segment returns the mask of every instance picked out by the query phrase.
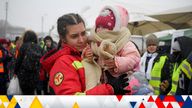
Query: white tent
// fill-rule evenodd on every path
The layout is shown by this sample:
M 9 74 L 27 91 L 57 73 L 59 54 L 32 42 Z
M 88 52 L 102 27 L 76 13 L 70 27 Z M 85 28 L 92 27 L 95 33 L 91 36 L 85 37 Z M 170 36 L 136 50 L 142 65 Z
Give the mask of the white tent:
M 118 2 L 114 0 L 104 0 L 99 3 L 95 4 L 91 6 L 86 7 L 82 10 L 81 11 L 80 13 L 85 20 L 86 23 L 88 28 L 93 27 L 94 23 L 94 22 L 96 18 L 99 14 L 100 11 L 104 6 L 109 5 L 113 6 L 115 5 L 119 5 L 125 7 L 128 11 L 129 9 L 130 20 L 133 20 L 137 17 L 135 16 L 139 16 L 138 18 L 140 21 L 139 17 L 145 17 L 142 15 L 149 13 L 146 9 L 142 8 L 138 7 L 140 6 L 129 4 L 123 4 L 122 2 Z M 147 16 L 144 18 L 147 19 Z M 132 14 L 133 13 L 135 14 Z
M 139 20 L 139 22 L 143 18 L 151 21 L 152 20 L 156 20 L 146 16 L 143 17 L 143 15 L 157 15 L 167 13 L 186 12 L 192 11 L 192 0 L 101 0 L 97 2 L 94 2 L 93 0 L 93 4 L 90 6 L 85 7 L 84 9 L 80 11 L 80 13 L 84 18 L 87 24 L 87 26 L 88 28 L 93 27 L 94 23 L 95 20 L 103 6 L 108 5 L 120 5 L 124 7 L 128 10 L 130 17 L 130 22 L 136 21 Z
M 92 0 L 92 5 L 86 5 L 83 9 L 79 10 L 79 12 L 84 19 L 88 29 L 93 27 L 95 22 L 95 20 L 99 13 L 102 8 L 106 5 L 120 5 L 126 8 L 128 11 L 130 19 L 129 22 L 140 21 L 144 20 L 145 21 L 159 21 L 153 18 L 147 16 L 150 15 L 155 15 L 172 13 L 183 12 L 192 12 L 192 0 Z M 56 25 L 55 28 L 52 32 L 52 35 L 55 36 L 56 40 L 58 40 L 57 30 L 56 29 Z

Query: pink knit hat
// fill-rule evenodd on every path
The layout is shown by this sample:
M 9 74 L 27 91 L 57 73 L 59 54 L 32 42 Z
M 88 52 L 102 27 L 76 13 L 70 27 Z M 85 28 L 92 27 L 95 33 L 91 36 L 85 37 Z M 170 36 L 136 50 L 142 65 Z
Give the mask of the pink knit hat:
M 102 26 L 100 27 L 107 28 L 110 30 L 112 30 L 116 31 L 120 30 L 121 27 L 126 27 L 128 24 L 129 17 L 128 13 L 126 9 L 120 6 L 105 6 L 101 11 L 99 16 L 97 18 L 95 23 L 96 27 L 96 28 Z

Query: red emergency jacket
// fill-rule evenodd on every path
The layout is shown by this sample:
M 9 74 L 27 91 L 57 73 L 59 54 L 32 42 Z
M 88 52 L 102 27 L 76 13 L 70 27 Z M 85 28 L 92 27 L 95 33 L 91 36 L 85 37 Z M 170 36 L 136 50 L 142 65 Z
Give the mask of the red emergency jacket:
M 50 79 L 49 81 L 49 85 L 53 90 L 55 94 L 60 95 L 68 95 L 79 94 L 98 95 L 110 95 L 114 94 L 114 92 L 112 86 L 108 84 L 102 84 L 95 87 L 89 90 L 85 91 L 85 74 L 83 65 L 81 63 L 81 55 L 77 50 L 72 47 L 68 45 L 64 44 L 61 50 L 58 51 L 54 50 L 51 51 L 47 54 L 42 57 L 40 61 L 41 61 L 42 67 L 46 72 L 49 72 Z

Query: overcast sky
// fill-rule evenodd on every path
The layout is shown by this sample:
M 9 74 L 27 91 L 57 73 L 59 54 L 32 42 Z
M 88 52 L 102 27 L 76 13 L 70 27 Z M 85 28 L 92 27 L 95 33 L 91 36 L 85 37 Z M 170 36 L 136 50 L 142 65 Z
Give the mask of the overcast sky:
M 56 24 L 57 18 L 65 13 L 74 12 L 82 13 L 85 9 L 89 9 L 85 7 L 93 7 L 106 0 L 8 0 L 9 5 L 8 8 L 8 22 L 15 26 L 19 26 L 24 27 L 27 29 L 31 29 L 36 31 L 37 32 L 41 32 L 42 30 L 42 17 L 44 17 L 44 32 L 48 32 L 52 25 Z M 191 6 L 192 8 L 192 0 L 111 0 L 114 1 L 118 1 L 115 3 L 121 3 L 125 4 L 127 3 L 132 5 L 135 6 L 135 10 L 137 10 L 139 6 L 140 8 L 149 12 L 153 12 L 165 10 L 171 8 L 169 7 L 174 7 Z M 5 4 L 6 0 L 0 0 L 0 19 L 5 19 Z
M 65 13 L 72 12 L 76 12 L 87 4 L 90 4 L 90 1 L 93 1 L 91 0 L 83 0 L 86 4 L 84 5 L 81 0 L 8 0 L 9 1 L 8 16 L 8 21 L 13 25 L 22 26 L 27 28 L 28 29 L 32 29 L 36 31 L 41 31 L 42 20 L 41 20 L 43 15 L 44 19 L 44 24 L 45 28 L 44 31 L 47 32 L 51 27 L 51 25 L 55 24 L 58 17 L 64 14 Z M 6 0 L 0 0 L 0 19 L 5 19 L 5 2 Z

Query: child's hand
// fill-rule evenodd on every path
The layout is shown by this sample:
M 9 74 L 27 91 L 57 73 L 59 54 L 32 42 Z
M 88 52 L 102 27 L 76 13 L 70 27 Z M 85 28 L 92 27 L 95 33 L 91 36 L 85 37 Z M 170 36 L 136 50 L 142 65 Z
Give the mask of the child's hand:
M 88 59 L 88 60 L 90 63 L 93 59 L 93 53 L 91 49 L 90 45 L 87 44 L 87 45 L 84 50 L 85 51 L 84 56 L 84 57 Z
M 114 59 L 106 59 L 108 60 L 104 60 L 104 67 L 105 65 L 108 69 L 112 69 L 116 68 L 115 61 Z

